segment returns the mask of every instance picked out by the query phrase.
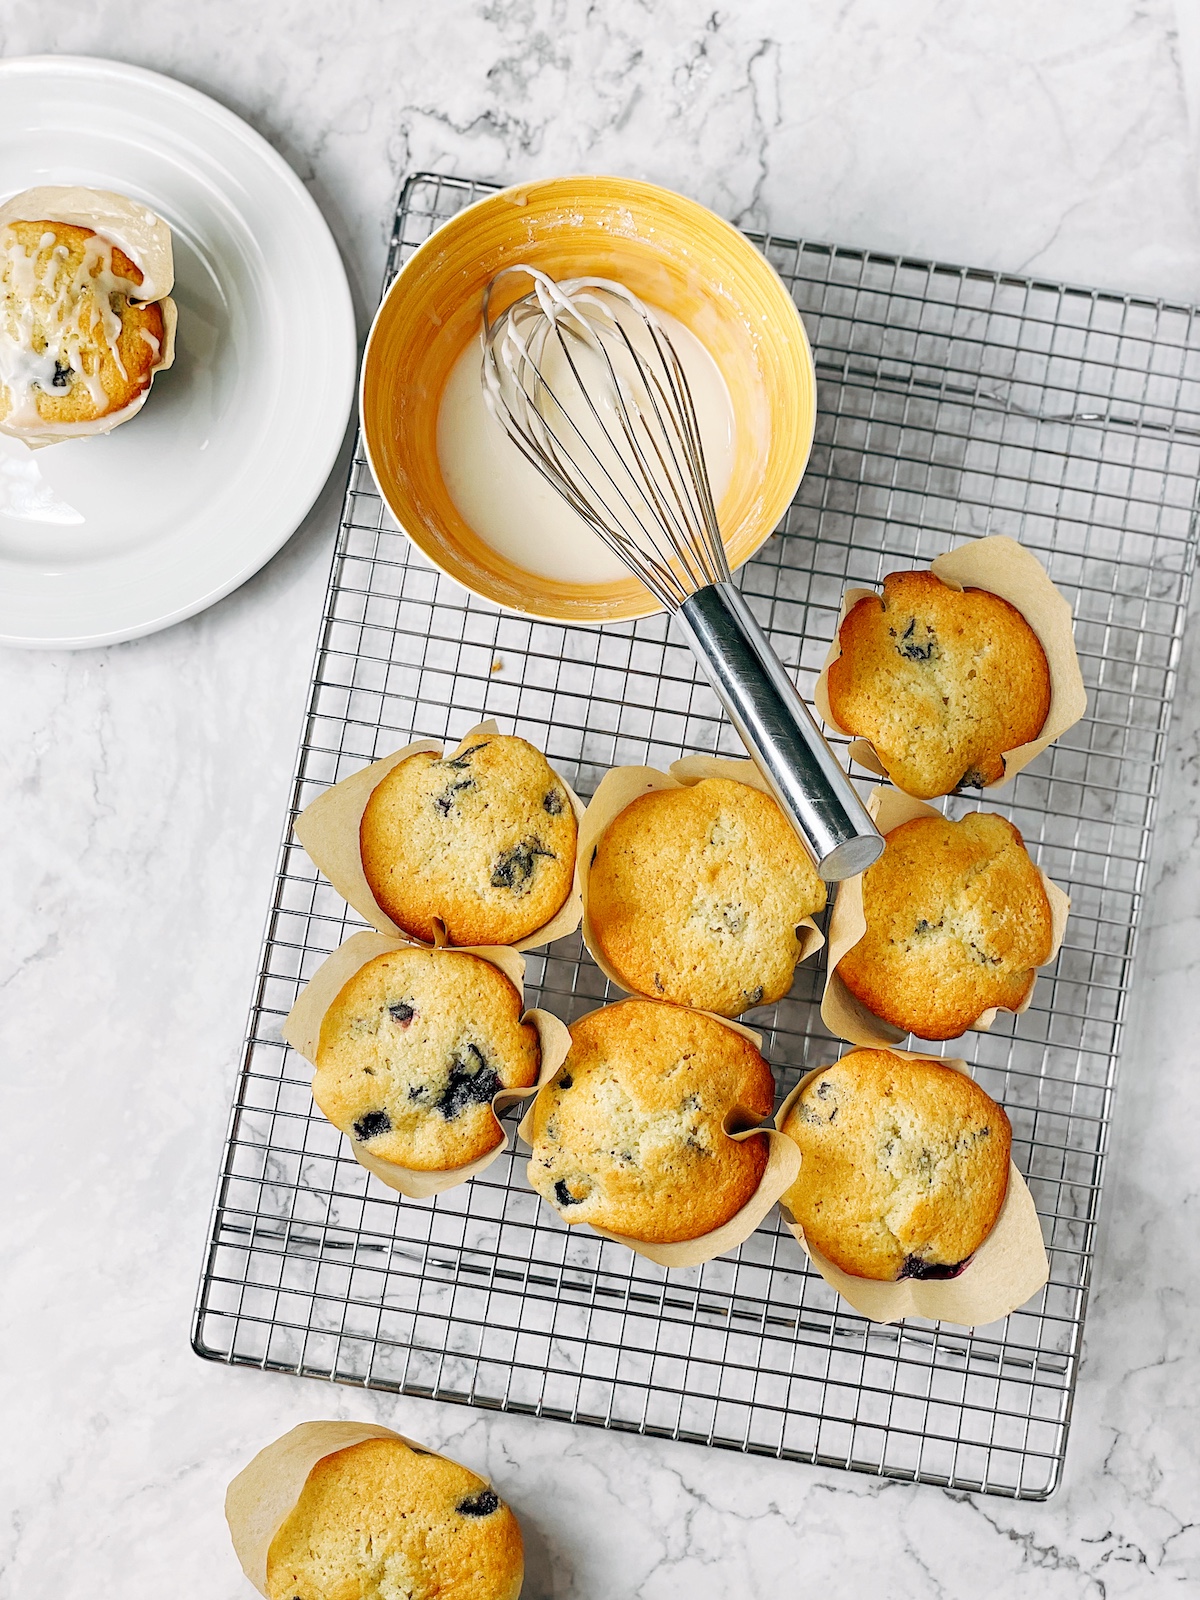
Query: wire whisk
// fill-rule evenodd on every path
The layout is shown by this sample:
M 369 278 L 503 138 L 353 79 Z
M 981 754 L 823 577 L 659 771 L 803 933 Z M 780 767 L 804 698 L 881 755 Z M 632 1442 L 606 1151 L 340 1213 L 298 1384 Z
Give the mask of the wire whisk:
M 722 539 L 694 399 L 679 354 L 655 313 L 621 284 L 597 276 L 558 281 L 531 267 L 514 265 L 496 276 L 484 294 L 482 379 L 489 407 L 514 445 L 677 621 L 731 719 L 824 878 L 833 881 L 861 871 L 881 854 L 884 842 L 736 586 Z M 492 295 L 502 277 L 526 273 L 534 287 L 493 320 Z
M 484 379 L 493 408 L 516 446 L 554 485 L 594 532 L 627 561 L 663 606 L 677 609 L 697 587 L 731 579 L 717 519 L 692 392 L 679 356 L 657 317 L 624 287 L 600 278 L 579 278 L 562 284 L 530 268 L 509 268 L 531 274 L 535 287 L 493 326 L 489 320 L 491 285 L 484 306 L 486 350 Z M 554 355 L 560 375 L 552 382 L 547 373 Z M 616 431 L 624 449 L 615 449 L 609 429 Z M 570 393 L 583 403 L 570 405 Z

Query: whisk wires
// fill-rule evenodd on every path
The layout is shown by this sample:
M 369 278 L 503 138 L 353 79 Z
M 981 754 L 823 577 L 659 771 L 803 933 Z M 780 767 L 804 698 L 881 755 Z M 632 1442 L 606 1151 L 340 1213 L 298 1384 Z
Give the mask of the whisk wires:
M 512 442 L 594 532 L 669 610 L 677 609 L 696 589 L 730 579 L 730 571 L 718 525 L 693 396 L 677 351 L 654 313 L 620 284 L 599 277 L 557 281 L 530 266 L 505 268 L 489 285 L 484 297 L 483 382 L 488 404 Z M 490 302 L 499 279 L 514 273 L 527 274 L 534 286 L 493 321 Z

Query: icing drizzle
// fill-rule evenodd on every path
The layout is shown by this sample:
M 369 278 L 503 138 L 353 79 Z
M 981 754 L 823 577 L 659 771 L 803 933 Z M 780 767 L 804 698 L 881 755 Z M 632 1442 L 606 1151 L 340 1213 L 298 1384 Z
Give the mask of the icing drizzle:
M 83 384 L 98 412 L 108 404 L 95 345 L 105 345 L 123 379 L 128 377 L 119 349 L 123 308 L 137 285 L 114 270 L 112 245 L 95 233 L 85 241 L 82 259 L 72 270 L 69 249 L 48 229 L 29 252 L 10 226 L 0 231 L 0 277 L 8 296 L 0 328 L 0 382 L 10 393 L 10 410 L 3 420 L 6 431 L 46 426 L 38 410 L 38 394 L 63 394 L 74 378 Z M 158 340 L 146 332 L 142 334 L 158 356 Z

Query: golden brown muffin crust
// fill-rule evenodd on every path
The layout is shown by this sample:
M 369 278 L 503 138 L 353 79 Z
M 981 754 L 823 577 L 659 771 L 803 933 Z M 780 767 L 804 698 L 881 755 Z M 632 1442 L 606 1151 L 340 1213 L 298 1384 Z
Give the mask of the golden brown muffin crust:
M 518 1520 L 485 1480 L 459 1464 L 413 1449 L 400 1440 L 370 1439 L 321 1459 L 310 1472 L 297 1503 L 272 1540 L 267 1557 L 268 1600 L 518 1600 L 523 1577 L 523 1545 Z
M 1003 753 L 1037 738 L 1049 713 L 1051 690 L 1048 662 L 1036 633 L 1014 607 L 997 595 L 978 589 L 955 591 L 927 570 L 891 573 L 883 581 L 883 595 L 861 598 L 844 618 L 839 633 L 840 655 L 829 667 L 826 681 L 830 709 L 840 729 L 869 740 L 893 783 L 916 798 L 930 798 L 968 787 L 998 783 L 1004 776 Z
M 796 925 L 825 906 L 826 888 L 775 800 L 747 784 L 713 777 L 688 787 L 651 792 L 633 801 L 604 829 L 589 868 L 589 920 L 603 954 L 626 986 L 634 991 L 730 1016 L 780 998 L 790 989 L 800 948 Z
M 1004 1110 L 964 1073 L 934 1062 L 906 1059 L 886 1050 L 856 1049 L 811 1079 L 790 1110 L 781 1130 L 797 1144 L 802 1156 L 800 1175 L 781 1200 L 803 1229 L 807 1242 L 841 1269 L 858 1277 L 883 1280 L 953 1277 L 991 1233 L 1002 1207 L 1009 1178 L 1011 1128 Z
M 367 963 L 342 988 L 322 1020 L 312 1093 L 327 1118 L 371 1155 L 415 1170 L 444 1171 L 466 1165 L 496 1148 L 504 1138 L 491 1109 L 492 1097 L 502 1089 L 528 1088 L 537 1082 L 541 1048 L 535 1027 L 521 1021 L 521 996 L 506 976 L 486 960 L 461 951 L 428 951 L 415 948 L 386 952 Z
M 48 350 L 56 358 L 55 387 L 37 392 L 36 411 L 45 423 L 91 422 L 112 414 L 131 404 L 149 383 L 166 335 L 161 304 L 134 304 L 128 296 L 142 283 L 143 273 L 118 247 L 99 238 L 92 230 L 60 222 L 16 221 L 0 226 L 0 250 L 15 239 L 17 248 L 32 261 L 39 283 L 32 297 L 25 296 L 14 278 L 12 261 L 0 252 L 0 336 L 15 337 L 18 321 L 32 314 L 34 348 L 40 353 Z M 63 325 L 54 313 L 55 304 L 64 304 L 65 286 L 85 267 L 86 288 L 70 305 Z M 96 282 L 108 265 L 125 290 L 112 292 L 111 302 L 101 303 Z M 102 328 L 105 313 L 120 320 L 115 356 Z M 13 399 L 5 386 L 0 383 L 0 421 L 10 414 Z M 91 393 L 84 377 L 92 379 L 104 393 L 102 402 Z M 73 339 L 78 351 L 66 348 Z
M 766 1139 L 732 1140 L 725 1129 L 752 1126 L 768 1116 L 774 1100 L 771 1070 L 750 1041 L 708 1016 L 663 1003 L 631 999 L 590 1014 L 571 1027 L 572 1048 L 554 1083 L 540 1093 L 534 1107 L 529 1178 L 533 1187 L 571 1223 L 582 1222 L 647 1242 L 668 1243 L 696 1238 L 726 1223 L 748 1202 L 760 1183 L 768 1158 Z
M 973 813 L 956 822 L 940 817 L 916 818 L 888 832 L 884 854 L 862 876 L 865 935 L 839 962 L 836 971 L 850 992 L 879 1018 L 927 1040 L 956 1038 L 992 1006 L 1015 1010 L 1024 1000 L 1036 979 L 1036 968 L 1049 960 L 1053 941 L 1052 913 L 1041 877 L 1026 851 L 1019 831 L 1008 820 L 991 813 Z
M 438 919 L 445 924 L 449 942 L 458 945 L 512 944 L 539 930 L 557 914 L 570 895 L 574 877 L 577 825 L 569 794 L 540 751 L 516 736 L 482 735 L 461 746 L 448 758 L 418 752 L 397 765 L 373 791 L 360 823 L 360 844 L 364 874 L 380 907 L 410 936 L 433 943 Z

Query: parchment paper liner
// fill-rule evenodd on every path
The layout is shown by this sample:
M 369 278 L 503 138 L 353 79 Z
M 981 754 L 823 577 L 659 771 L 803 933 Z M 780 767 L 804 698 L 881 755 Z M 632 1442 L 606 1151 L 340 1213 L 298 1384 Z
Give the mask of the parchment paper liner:
M 312 1470 L 323 1458 L 372 1438 L 400 1440 L 416 1451 L 443 1460 L 453 1460 L 382 1425 L 344 1421 L 315 1421 L 300 1424 L 259 1452 L 229 1484 L 225 1499 L 225 1514 L 236 1555 L 249 1582 L 263 1595 L 267 1594 L 267 1558 L 271 1542 L 296 1505 Z
M 522 1019 L 535 1027 L 540 1041 L 541 1059 L 538 1081 L 528 1089 L 502 1089 L 492 1098 L 492 1112 L 503 1139 L 493 1150 L 460 1167 L 435 1171 L 411 1169 L 372 1155 L 347 1136 L 347 1142 L 356 1160 L 387 1186 L 409 1198 L 426 1198 L 465 1182 L 483 1172 L 509 1148 L 509 1135 L 499 1120 L 499 1112 L 532 1095 L 558 1071 L 571 1045 L 567 1027 L 549 1012 L 535 1009 L 524 1012 Z M 427 947 L 372 932 L 356 933 L 325 960 L 296 1001 L 281 1029 L 284 1039 L 315 1066 L 321 1026 L 325 1014 L 344 986 L 364 965 L 382 953 L 398 949 Z M 474 954 L 493 965 L 508 977 L 523 998 L 524 958 L 508 947 L 445 947 L 443 954 Z
M 1051 698 L 1046 720 L 1037 738 L 1003 753 L 1004 775 L 991 788 L 1006 783 L 1084 715 L 1087 700 L 1074 642 L 1071 609 L 1035 555 L 1008 536 L 995 535 L 963 544 L 933 560 L 928 570 L 953 589 L 978 588 L 994 593 L 1014 606 L 1030 625 L 1044 648 L 1050 673 Z M 879 597 L 879 589 L 854 587 L 846 590 L 830 648 L 814 689 L 814 703 L 826 724 L 844 733 L 831 712 L 826 681 L 831 664 L 840 657 L 840 628 L 850 609 L 865 596 Z M 881 777 L 890 777 L 871 744 L 865 739 L 853 738 L 848 749 L 853 760 Z
M 651 767 L 616 767 L 606 773 L 583 814 L 579 829 L 576 880 L 582 892 L 582 936 L 587 949 L 607 979 L 626 993 L 638 993 L 609 963 L 591 924 L 588 909 L 588 884 L 592 854 L 605 830 L 626 807 L 642 795 L 656 791 L 690 787 L 707 778 L 725 778 L 746 784 L 770 796 L 770 789 L 752 761 L 696 755 L 673 762 L 667 774 Z M 795 925 L 805 931 L 799 936 L 800 950 L 796 966 L 820 950 L 826 940 L 810 915 Z M 662 999 L 656 995 L 646 995 L 651 999 Z
M 1008 1189 L 996 1224 L 957 1279 L 886 1282 L 851 1276 L 806 1242 L 802 1228 L 781 1200 L 780 1211 L 785 1224 L 822 1277 L 857 1311 L 875 1322 L 892 1323 L 907 1317 L 919 1317 L 971 1327 L 993 1323 L 1029 1301 L 1048 1280 L 1049 1266 L 1039 1220 L 1030 1191 L 1021 1173 L 1010 1160 Z M 806 1074 L 782 1103 L 775 1117 L 775 1126 L 781 1130 L 789 1112 L 808 1081 L 827 1068 L 821 1066 Z M 970 1075 L 965 1060 L 892 1049 L 892 1053 L 903 1059 L 930 1060 Z
M 391 770 L 413 754 L 427 752 L 443 756 L 444 744 L 434 740 L 418 740 L 340 781 L 311 802 L 294 822 L 293 833 L 320 871 L 345 901 L 377 930 L 407 943 L 429 948 L 445 944 L 444 928 L 432 947 L 404 932 L 379 906 L 366 879 L 362 863 L 359 836 L 361 820 L 372 792 Z M 510 946 L 519 952 L 541 946 L 577 931 L 583 911 L 577 865 L 571 890 L 562 907 L 549 922 Z M 500 736 L 496 720 L 489 719 L 473 727 L 454 748 L 457 753 L 478 737 Z M 579 827 L 584 817 L 583 803 L 557 771 L 570 800 Z
M 169 226 L 148 207 L 115 192 L 75 186 L 41 186 L 20 192 L 0 206 L 0 230 L 10 221 L 50 221 L 88 228 L 123 251 L 143 273 L 143 281 L 134 300 L 137 304 L 161 303 L 165 337 L 144 389 L 125 407 L 100 419 L 75 423 L 46 423 L 44 430 L 9 428 L 0 422 L 0 432 L 19 439 L 31 449 L 43 448 L 68 438 L 107 434 L 137 413 L 148 398 L 154 377 L 174 363 L 178 308 L 169 293 L 174 283 L 172 242 Z
M 739 1141 L 760 1136 L 768 1141 L 768 1161 L 759 1185 L 745 1205 L 720 1227 L 690 1240 L 673 1243 L 651 1243 L 608 1231 L 586 1223 L 567 1223 L 570 1228 L 587 1228 L 602 1237 L 627 1247 L 633 1252 L 669 1269 L 696 1266 L 736 1248 L 750 1237 L 785 1190 L 791 1186 L 799 1172 L 799 1151 L 792 1141 L 776 1131 L 768 1122 L 727 1137 Z M 710 1012 L 699 1012 L 749 1040 L 760 1051 L 762 1037 L 739 1023 Z M 536 1097 L 517 1128 L 518 1137 L 532 1150 L 532 1123 Z M 663 1005 L 672 1003 L 650 998 L 649 1003 Z M 538 1093 L 546 1086 L 539 1083 Z
M 851 993 L 837 972 L 837 964 L 867 931 L 862 899 L 862 874 L 841 882 L 828 925 L 829 944 L 826 979 L 821 1005 L 821 1018 L 832 1033 L 857 1045 L 892 1048 L 909 1036 L 906 1031 L 879 1018 Z M 867 800 L 867 809 L 883 834 L 917 817 L 943 817 L 943 813 L 895 788 L 875 788 Z M 1045 965 L 1049 965 L 1057 958 L 1065 933 L 1070 904 L 1069 896 L 1039 868 L 1039 874 L 1049 902 L 1052 920 L 1052 946 Z M 990 1007 L 966 1031 L 988 1031 L 1002 1008 Z M 1038 978 L 1035 970 L 1023 1001 L 1012 1011 L 1019 1016 L 1031 1005 Z

